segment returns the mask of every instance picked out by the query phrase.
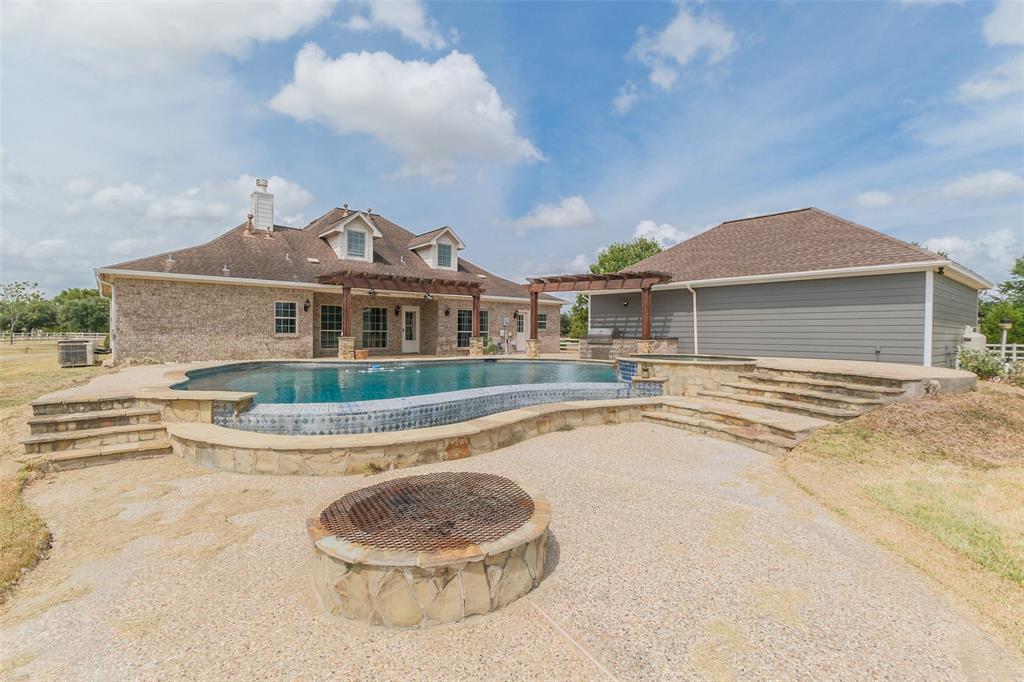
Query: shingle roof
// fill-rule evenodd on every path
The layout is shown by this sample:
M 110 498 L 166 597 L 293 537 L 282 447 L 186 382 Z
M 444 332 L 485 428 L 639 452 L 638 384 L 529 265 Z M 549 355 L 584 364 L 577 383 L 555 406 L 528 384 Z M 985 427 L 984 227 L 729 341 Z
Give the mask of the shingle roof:
M 815 208 L 797 210 L 724 222 L 688 240 L 631 266 L 625 270 L 663 271 L 672 275 L 673 281 L 695 281 L 724 278 L 829 270 L 855 267 L 889 265 L 944 260 L 937 254 Z
M 485 296 L 528 298 L 527 285 L 515 283 L 495 275 L 462 258 L 458 262 L 458 271 L 439 271 L 432 268 L 408 246 L 414 234 L 377 214 L 370 214 L 369 218 L 384 236 L 373 240 L 374 263 L 340 259 L 327 243 L 317 235 L 333 224 L 352 214 L 345 209 L 335 208 L 301 229 L 276 226 L 270 238 L 262 230 L 246 235 L 244 223 L 207 243 L 189 248 L 108 266 L 112 269 L 291 282 L 316 283 L 319 277 L 344 270 L 374 273 L 466 280 L 482 284 Z M 310 262 L 307 258 L 314 258 L 320 262 Z
M 451 228 L 447 226 L 443 226 L 434 230 L 414 236 L 408 243 L 408 247 L 412 249 L 429 243 L 437 236 L 446 231 L 452 232 Z

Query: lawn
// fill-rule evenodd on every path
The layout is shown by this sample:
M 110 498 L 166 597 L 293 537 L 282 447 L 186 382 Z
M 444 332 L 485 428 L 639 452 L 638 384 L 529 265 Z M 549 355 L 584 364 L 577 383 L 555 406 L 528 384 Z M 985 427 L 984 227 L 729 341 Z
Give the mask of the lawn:
M 936 397 L 892 405 L 849 422 L 821 430 L 790 453 L 784 464 L 791 478 L 841 517 L 941 583 L 959 602 L 974 610 L 993 630 L 1003 634 L 1024 651 L 1024 390 L 984 383 L 974 393 Z
M 23 468 L 14 459 L 23 452 L 18 440 L 28 434 L 26 420 L 31 413 L 28 403 L 41 395 L 82 383 L 103 370 L 98 367 L 61 369 L 57 365 L 55 345 L 26 347 L 1 344 L 0 349 L 0 604 L 5 599 L 9 590 L 24 570 L 34 565 L 49 544 L 49 534 L 44 524 L 21 500 L 21 490 L 34 473 Z

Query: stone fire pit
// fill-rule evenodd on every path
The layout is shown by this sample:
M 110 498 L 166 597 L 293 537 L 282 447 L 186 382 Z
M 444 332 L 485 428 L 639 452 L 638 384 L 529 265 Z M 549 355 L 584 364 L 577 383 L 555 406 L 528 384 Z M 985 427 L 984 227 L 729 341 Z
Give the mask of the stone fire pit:
M 507 478 L 483 473 L 445 472 L 395 479 L 349 493 L 328 506 L 318 517 L 308 520 L 307 527 L 315 547 L 314 583 L 326 611 L 349 618 L 396 628 L 416 628 L 458 621 L 471 615 L 487 613 L 507 605 L 536 587 L 542 580 L 550 509 L 548 502 Z

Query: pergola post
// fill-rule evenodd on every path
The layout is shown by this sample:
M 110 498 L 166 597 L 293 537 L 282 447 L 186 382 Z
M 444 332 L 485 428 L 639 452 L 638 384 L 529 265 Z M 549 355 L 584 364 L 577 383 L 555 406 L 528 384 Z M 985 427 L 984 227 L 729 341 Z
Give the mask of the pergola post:
M 472 297 L 472 311 L 471 336 L 469 342 L 469 346 L 470 356 L 476 357 L 484 355 L 483 337 L 481 336 L 480 323 L 480 295 L 475 293 Z
M 652 290 L 650 286 L 641 287 L 641 338 L 638 343 L 637 353 L 653 353 L 653 342 L 651 328 L 651 302 Z
M 342 291 L 342 330 L 338 342 L 338 355 L 339 359 L 348 360 L 355 360 L 355 339 L 351 334 L 351 330 L 353 311 L 351 292 L 351 287 L 347 286 L 343 286 Z
M 539 292 L 530 290 L 530 326 L 529 337 L 527 341 L 527 355 L 530 357 L 539 357 L 541 353 L 541 347 L 538 335 L 538 306 Z

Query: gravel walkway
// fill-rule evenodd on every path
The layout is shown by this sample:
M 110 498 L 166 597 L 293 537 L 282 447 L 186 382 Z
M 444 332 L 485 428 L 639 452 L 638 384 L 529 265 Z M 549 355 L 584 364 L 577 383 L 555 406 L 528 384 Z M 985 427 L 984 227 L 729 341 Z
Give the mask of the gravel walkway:
M 52 556 L 31 573 L 0 612 L 0 676 L 42 679 L 603 679 L 1019 679 L 1024 673 L 1020 658 L 982 632 L 916 573 L 838 524 L 785 479 L 769 455 L 655 425 L 631 424 L 553 433 L 482 457 L 367 478 L 259 477 L 192 469 L 173 456 L 58 474 L 31 486 L 27 497 L 55 532 Z M 537 590 L 500 612 L 423 632 L 391 631 L 328 618 L 315 605 L 308 575 L 312 554 L 303 521 L 344 492 L 388 477 L 440 470 L 476 470 L 506 475 L 542 490 L 554 505 L 548 576 Z

